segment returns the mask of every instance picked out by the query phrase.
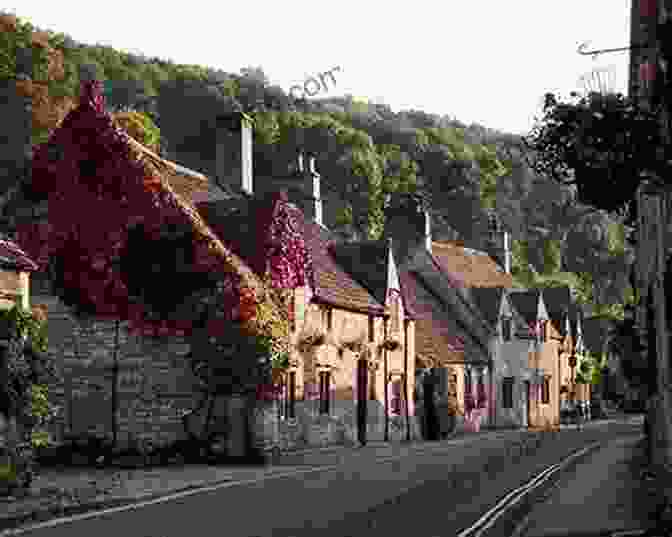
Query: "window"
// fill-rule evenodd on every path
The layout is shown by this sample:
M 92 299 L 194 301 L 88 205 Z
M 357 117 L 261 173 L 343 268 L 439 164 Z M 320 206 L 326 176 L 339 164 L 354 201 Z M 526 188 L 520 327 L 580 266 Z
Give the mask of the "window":
M 484 379 L 484 374 L 481 370 L 479 373 L 477 389 L 477 404 L 478 408 L 484 408 L 486 404 L 486 393 Z
M 547 341 L 547 321 L 540 321 L 539 324 L 539 335 L 540 333 L 539 339 L 542 343 Z
M 402 384 L 400 380 L 393 381 L 392 387 L 391 410 L 393 414 L 397 415 L 401 415 L 402 405 L 401 406 L 402 398 L 401 400 L 402 388 Z
M 464 382 L 464 393 L 465 407 L 470 410 L 474 407 L 473 395 L 472 386 L 471 372 L 467 370 L 465 373 Z
M 329 414 L 330 410 L 330 396 L 331 374 L 329 371 L 323 371 L 319 373 L 320 389 L 320 414 Z
M 373 342 L 374 340 L 374 326 L 375 328 L 374 321 L 374 317 L 370 315 L 368 319 L 368 338 L 369 342 Z
M 514 377 L 506 377 L 503 381 L 503 408 L 513 408 L 513 393 Z
M 295 411 L 296 389 L 296 372 L 290 371 L 288 377 L 285 393 L 284 410 L 284 418 L 295 418 Z
M 504 341 L 511 341 L 512 337 L 512 322 L 511 318 L 503 318 L 501 322 L 502 324 L 502 335 Z
M 323 326 L 327 332 L 332 330 L 332 323 L 333 317 L 332 308 L 324 307 L 322 311 L 322 322 Z
M 545 376 L 543 381 L 542 388 L 542 403 L 545 404 L 549 404 L 550 400 L 550 376 Z
M 294 332 L 296 329 L 296 317 L 295 304 L 296 298 L 294 290 L 290 290 L 292 291 L 288 295 L 288 315 L 290 323 L 290 331 Z
M 400 304 L 399 297 L 395 294 L 393 294 L 391 302 L 391 332 L 395 334 L 399 333 L 400 327 Z

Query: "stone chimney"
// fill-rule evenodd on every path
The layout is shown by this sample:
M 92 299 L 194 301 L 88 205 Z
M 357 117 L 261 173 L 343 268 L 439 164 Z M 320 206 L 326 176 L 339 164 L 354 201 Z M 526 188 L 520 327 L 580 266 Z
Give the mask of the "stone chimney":
M 385 216 L 386 217 L 384 236 L 397 244 L 400 257 L 404 257 L 411 249 L 420 244 L 431 254 L 432 251 L 431 215 L 429 210 L 423 206 L 420 200 L 413 196 L 403 195 L 389 196 L 386 201 Z
M 236 192 L 242 192 L 253 195 L 253 167 L 252 124 L 251 120 L 246 114 L 239 112 L 233 112 L 218 117 L 216 121 L 216 178 L 219 185 L 228 184 Z M 236 143 L 235 139 L 239 134 L 240 144 Z
M 309 215 L 314 222 L 320 225 L 323 225 L 323 210 L 321 194 L 321 175 L 316 171 L 315 162 L 315 157 L 311 155 L 309 158 L 309 164 L 307 173 L 309 181 L 310 193 L 310 210 Z
M 493 212 L 489 215 L 488 222 L 488 227 L 489 235 L 486 242 L 488 252 L 500 265 L 507 274 L 511 274 L 511 237 L 509 232 L 503 228 L 497 214 Z

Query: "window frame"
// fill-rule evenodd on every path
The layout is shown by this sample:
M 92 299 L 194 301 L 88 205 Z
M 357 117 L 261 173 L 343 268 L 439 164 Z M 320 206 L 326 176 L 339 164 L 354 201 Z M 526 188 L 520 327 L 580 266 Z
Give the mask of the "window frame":
M 515 377 L 504 377 L 502 385 L 502 408 L 509 409 L 513 409 L 513 390 L 515 382 Z

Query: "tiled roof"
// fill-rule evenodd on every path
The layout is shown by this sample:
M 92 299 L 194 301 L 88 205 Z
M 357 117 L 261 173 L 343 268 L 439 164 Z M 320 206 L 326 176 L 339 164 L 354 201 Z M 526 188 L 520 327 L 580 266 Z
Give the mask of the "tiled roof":
M 367 241 L 363 242 L 335 244 L 331 246 L 331 252 L 338 263 L 373 295 L 378 302 L 385 304 L 388 283 L 387 278 L 387 244 L 383 241 Z
M 329 251 L 329 247 L 335 243 L 333 234 L 321 226 L 302 218 L 301 220 L 307 245 L 312 255 L 315 273 L 316 287 L 315 292 L 316 298 L 344 308 L 356 310 L 374 314 L 380 314 L 384 312 L 384 305 L 375 299 L 373 295 L 344 270 Z
M 388 259 L 390 247 L 386 240 L 377 241 L 363 241 L 351 243 L 339 243 L 332 246 L 331 251 L 337 261 L 352 277 L 369 291 L 379 303 L 385 304 L 387 291 L 390 285 L 388 281 Z M 408 296 L 400 276 L 400 290 L 404 307 L 406 314 L 412 317 L 414 310 L 411 305 L 412 299 Z
M 451 363 L 462 363 L 466 362 L 465 343 L 464 338 L 458 326 L 450 318 L 436 298 L 430 296 L 422 290 L 422 284 L 415 275 L 408 271 L 402 270 L 400 274 L 400 281 L 406 292 L 415 315 L 415 353 L 420 362 L 429 365 L 435 365 Z M 422 296 L 420 301 L 418 295 Z
M 343 308 L 375 314 L 383 314 L 384 306 L 336 261 L 330 250 L 334 242 L 333 234 L 325 228 L 313 222 L 308 221 L 301 210 L 290 204 L 289 209 L 294 213 L 312 260 L 314 275 L 314 297 L 319 300 Z M 256 203 L 261 203 L 264 198 L 258 197 L 254 198 L 238 197 L 236 199 L 199 203 L 198 208 L 206 220 L 227 245 L 244 259 L 251 260 L 256 252 L 255 225 L 257 221 L 255 210 Z
M 452 241 L 433 241 L 432 246 L 432 253 L 445 271 L 456 281 L 467 287 L 499 287 L 510 288 L 514 287 L 513 276 L 505 273 L 490 256 L 485 253 L 463 247 Z
M 27 253 L 23 250 L 14 242 L 4 237 L 0 237 L 0 268 L 19 271 L 27 271 L 32 272 L 38 270 L 38 265 L 29 257 Z

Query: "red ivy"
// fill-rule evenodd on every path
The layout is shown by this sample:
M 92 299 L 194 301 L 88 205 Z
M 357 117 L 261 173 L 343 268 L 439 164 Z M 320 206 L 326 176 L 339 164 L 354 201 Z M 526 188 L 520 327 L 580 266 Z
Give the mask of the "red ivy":
M 168 223 L 191 224 L 172 193 L 162 190 L 160 178 L 147 173 L 143 166 L 131 153 L 126 134 L 114 125 L 111 117 L 105 110 L 100 81 L 82 83 L 80 94 L 80 105 L 69 114 L 47 143 L 37 147 L 34 153 L 31 190 L 49 199 L 49 222 L 25 226 L 18 231 L 18 241 L 43 269 L 51 261 L 58 261 L 62 290 L 73 303 L 98 315 L 128 319 L 133 330 L 152 335 L 187 335 L 191 329 L 190 322 L 149 318 L 150 306 L 132 303 L 116 262 L 126 244 L 128 228 L 143 223 L 148 241 L 159 238 L 162 230 Z M 224 311 L 224 318 L 252 319 L 256 312 L 256 298 L 252 290 L 239 291 L 239 280 L 223 265 L 223 261 L 208 251 L 206 240 L 198 240 L 194 246 L 194 269 L 204 272 L 221 272 L 224 284 L 218 305 Z M 150 259 L 139 259 L 138 263 L 151 263 Z

